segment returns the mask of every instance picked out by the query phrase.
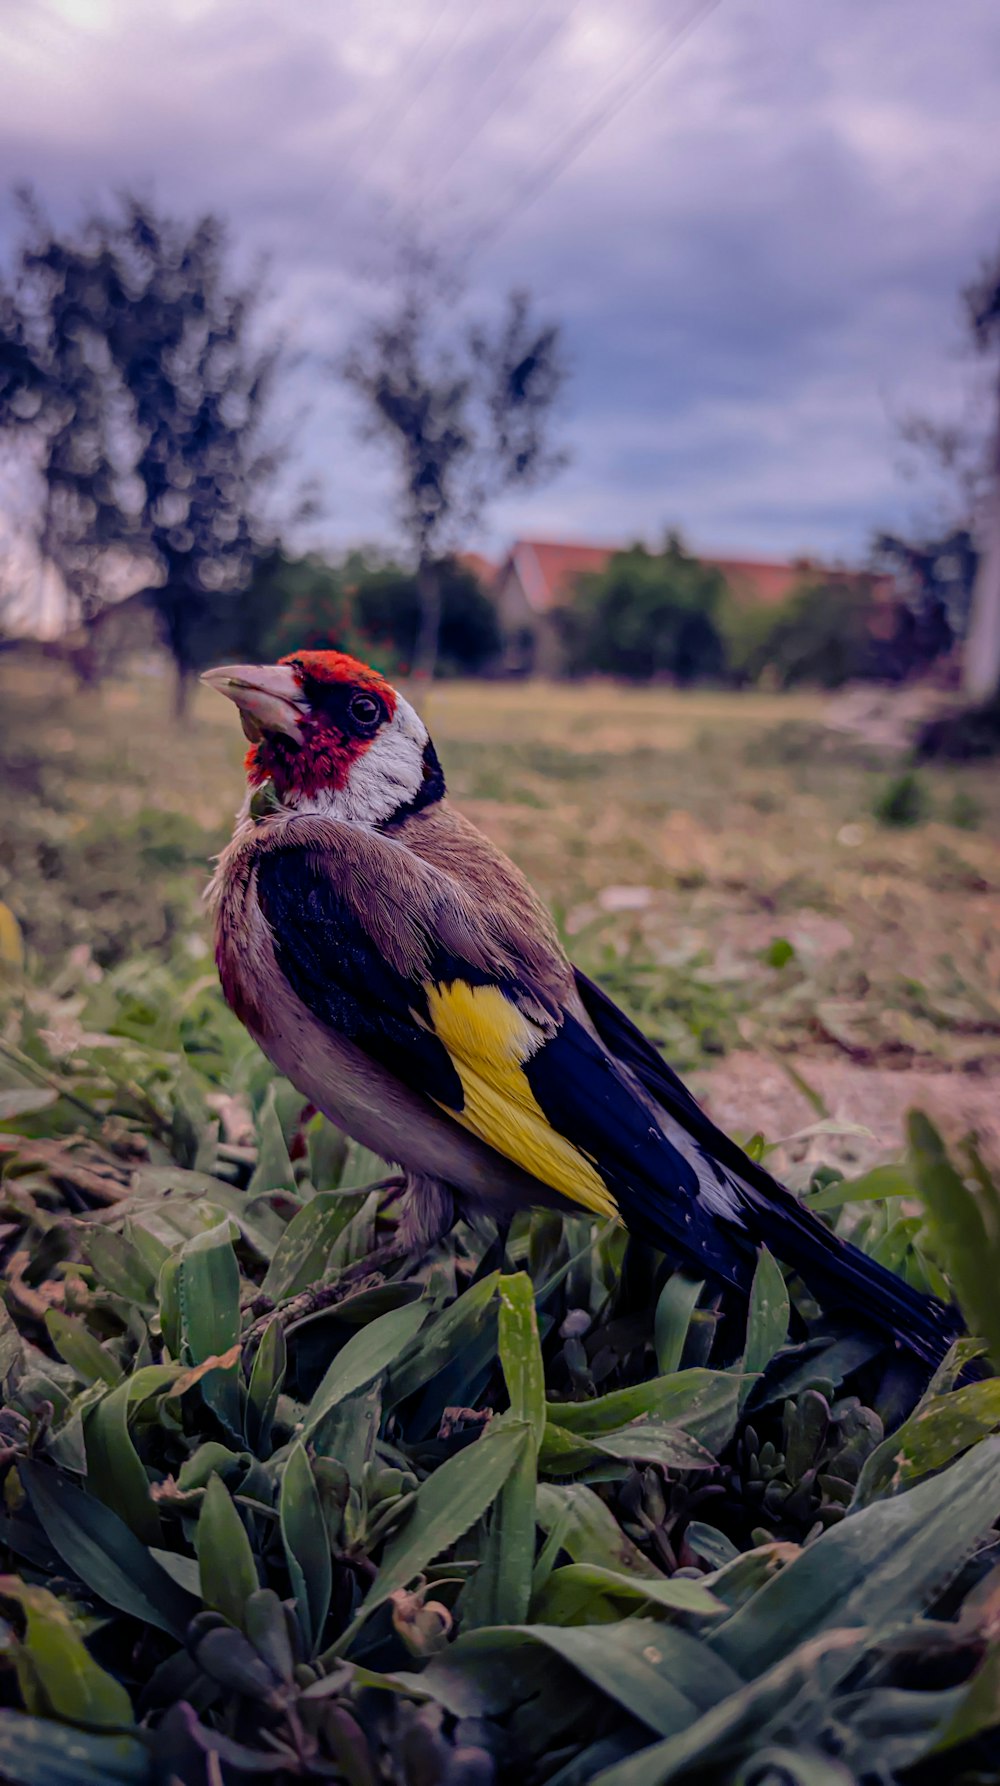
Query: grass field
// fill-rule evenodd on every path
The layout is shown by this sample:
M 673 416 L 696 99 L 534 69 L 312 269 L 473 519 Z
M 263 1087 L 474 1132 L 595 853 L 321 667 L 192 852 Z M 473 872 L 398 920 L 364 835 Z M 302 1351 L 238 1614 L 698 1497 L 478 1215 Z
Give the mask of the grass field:
M 450 683 L 435 688 L 429 718 L 455 800 L 515 858 L 557 912 L 577 958 L 622 997 L 731 1127 L 782 1134 L 810 1118 L 803 1082 L 831 1115 L 870 1126 L 880 1146 L 893 1145 L 907 1104 L 920 1101 L 953 1129 L 974 1126 L 990 1145 L 1000 1062 L 1000 780 L 992 769 L 921 770 L 914 823 L 887 825 L 874 814 L 901 766 L 898 751 L 836 728 L 838 704 L 815 693 L 771 695 L 567 685 Z M 74 946 L 108 967 L 148 949 L 195 972 L 204 962 L 207 935 L 198 900 L 208 858 L 224 841 L 241 794 L 242 736 L 229 705 L 201 689 L 183 727 L 172 722 L 166 678 L 137 674 L 84 695 L 54 666 L 0 666 L 0 740 L 7 793 L 0 858 L 0 893 L 19 918 L 38 969 L 53 972 Z
M 990 1138 L 1000 1067 L 1000 792 L 988 774 L 900 776 L 899 750 L 844 728 L 845 710 L 813 699 L 532 686 L 442 686 L 429 717 L 456 798 L 514 855 L 557 910 L 575 955 L 628 1005 L 756 1154 L 805 1125 L 773 1158 L 810 1210 L 912 1286 L 958 1303 L 966 1329 L 931 1373 L 899 1316 L 887 1341 L 872 1289 L 831 1304 L 762 1247 L 746 1298 L 574 1209 L 521 1211 L 505 1239 L 463 1221 L 431 1252 L 373 1268 L 399 1220 L 398 1186 L 270 1069 L 220 998 L 199 895 L 241 796 L 241 736 L 230 706 L 203 690 L 183 727 L 169 719 L 166 680 L 137 674 L 84 696 L 49 666 L 0 665 L 3 826 L 0 873 L 0 1779 L 17 1786 L 248 1786 L 257 1778 L 360 1786 L 998 1786 L 1000 1507 L 1000 1184 L 974 1146 L 946 1147 L 920 1106 Z

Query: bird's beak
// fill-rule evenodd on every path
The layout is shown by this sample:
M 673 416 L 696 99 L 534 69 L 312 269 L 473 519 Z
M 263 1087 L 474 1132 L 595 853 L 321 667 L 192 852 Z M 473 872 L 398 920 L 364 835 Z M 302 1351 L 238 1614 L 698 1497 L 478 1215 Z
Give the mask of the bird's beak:
M 266 733 L 280 732 L 299 745 L 304 741 L 301 723 L 308 710 L 296 673 L 288 665 L 229 665 L 209 670 L 202 675 L 201 680 L 233 701 L 240 710 L 244 732 L 250 740 L 256 742 Z

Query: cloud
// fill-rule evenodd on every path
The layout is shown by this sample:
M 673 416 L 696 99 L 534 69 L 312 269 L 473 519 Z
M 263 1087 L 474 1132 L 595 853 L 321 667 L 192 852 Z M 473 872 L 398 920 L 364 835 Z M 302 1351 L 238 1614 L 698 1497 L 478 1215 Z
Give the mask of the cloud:
M 58 218 L 129 183 L 176 210 L 221 209 L 231 220 L 244 264 L 261 251 L 272 255 L 273 318 L 308 356 L 287 408 L 308 404 L 297 434 L 302 471 L 319 474 L 329 501 L 319 534 L 331 544 L 392 532 L 392 478 L 375 449 L 360 444 L 351 396 L 315 368 L 342 352 L 361 319 L 382 297 L 397 231 L 418 225 L 471 252 L 469 310 L 488 309 L 510 284 L 528 284 L 544 311 L 564 320 L 574 375 L 564 430 L 573 464 L 552 487 L 497 505 L 486 539 L 524 530 L 624 538 L 678 524 L 704 547 L 859 554 L 874 526 L 896 524 L 930 500 L 930 481 L 907 487 L 898 478 L 894 419 L 904 408 L 957 409 L 963 389 L 958 289 L 1000 237 L 997 181 L 983 148 L 993 135 L 1000 18 L 994 0 L 965 0 L 961 32 L 933 0 L 844 0 L 835 8 L 803 8 L 793 0 L 724 0 L 658 68 L 693 0 L 638 0 L 613 12 L 597 0 L 512 0 L 500 11 L 465 0 L 343 0 L 334 10 L 298 0 L 164 0 L 154 9 L 111 0 L 9 0 L 0 23 L 0 51 L 7 67 L 0 156 L 12 179 L 31 179 Z M 618 111 L 547 185 L 572 134 L 632 77 L 637 82 Z M 0 211 L 0 252 L 15 228 L 11 209 Z

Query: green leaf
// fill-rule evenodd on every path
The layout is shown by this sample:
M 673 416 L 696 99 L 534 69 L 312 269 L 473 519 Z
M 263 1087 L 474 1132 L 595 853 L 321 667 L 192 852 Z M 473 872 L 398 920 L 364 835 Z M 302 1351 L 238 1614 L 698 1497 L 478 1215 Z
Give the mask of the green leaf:
M 106 1604 L 179 1639 L 199 1606 L 154 1563 L 148 1549 L 113 1511 L 47 1465 L 26 1459 L 18 1464 L 18 1474 L 44 1534 L 67 1568 Z
M 331 1553 L 320 1498 L 304 1446 L 298 1441 L 290 1451 L 282 1477 L 279 1504 L 280 1529 L 297 1611 L 308 1655 L 312 1655 L 318 1647 L 329 1608 L 332 1586 Z
M 544 1473 L 563 1476 L 594 1468 L 604 1459 L 656 1463 L 675 1469 L 694 1470 L 715 1468 L 716 1460 L 710 1452 L 680 1427 L 658 1419 L 640 1419 L 616 1432 L 603 1433 L 598 1437 L 583 1439 L 556 1426 L 550 1421 L 547 1426 L 539 1461 Z
M 550 1531 L 561 1521 L 561 1546 L 575 1562 L 593 1564 L 640 1579 L 663 1579 L 661 1572 L 637 1548 L 625 1534 L 604 1502 L 587 1485 L 575 1484 L 558 1486 L 543 1484 L 538 1487 L 537 1502 L 538 1520 L 544 1530 Z
M 931 1472 L 941 1469 L 960 1453 L 1000 1427 L 1000 1377 L 970 1384 L 944 1395 L 925 1398 L 911 1417 L 869 1454 L 862 1469 L 854 1497 L 854 1506 L 863 1506 L 887 1494 L 894 1493 Z
M 419 1340 L 412 1341 L 391 1368 L 386 1391 L 386 1405 L 396 1406 L 430 1381 L 464 1352 L 470 1342 L 497 1325 L 495 1301 L 500 1278 L 500 1272 L 493 1272 L 471 1286 L 443 1310 L 432 1314 L 420 1332 Z
M 522 1625 L 475 1632 L 461 1636 L 448 1652 L 447 1664 L 457 1672 L 465 1660 L 495 1658 L 497 1669 L 502 1669 L 507 1655 L 526 1642 L 543 1645 L 580 1673 L 609 1698 L 660 1735 L 683 1730 L 703 1711 L 741 1683 L 726 1666 L 706 1666 L 706 1649 L 697 1637 L 651 1620 L 636 1618 L 613 1625 L 586 1626 Z
M 530 1430 L 524 1423 L 496 1424 L 474 1443 L 451 1457 L 421 1483 L 408 1519 L 387 1543 L 376 1579 L 352 1625 L 323 1660 L 345 1652 L 364 1620 L 396 1590 L 403 1588 L 475 1523 L 493 1502 L 530 1443 Z
M 675 1271 L 667 1280 L 658 1298 L 654 1321 L 654 1344 L 658 1368 L 663 1376 L 679 1371 L 691 1320 L 704 1284 Z
M 160 1326 L 167 1351 L 174 1360 L 180 1361 L 183 1345 L 180 1293 L 180 1255 L 176 1253 L 168 1256 L 161 1267 L 157 1284 L 157 1297 Z
M 801 1643 L 832 1626 L 873 1625 L 880 1629 L 924 1609 L 935 1591 L 944 1586 L 995 1519 L 1000 1500 L 1000 1440 L 985 1439 L 944 1472 L 898 1496 L 862 1509 L 821 1535 L 712 1635 L 711 1642 L 724 1659 L 749 1676 L 763 1671 Z
M 949 1161 L 941 1136 L 926 1116 L 914 1110 L 908 1117 L 909 1144 L 916 1188 L 927 1208 L 930 1223 L 956 1291 L 970 1333 L 985 1340 L 993 1364 L 1000 1366 L 1000 1297 L 996 1296 L 1000 1273 L 1000 1186 L 981 1170 L 967 1183 Z
M 743 1365 L 744 1379 L 739 1392 L 739 1403 L 741 1407 L 754 1384 L 755 1376 L 764 1371 L 777 1351 L 784 1345 L 787 1335 L 790 1310 L 790 1301 L 782 1272 L 767 1248 L 762 1246 L 759 1250 L 751 1291 Z
M 79 1317 L 69 1316 L 59 1310 L 51 1309 L 46 1312 L 45 1324 L 53 1344 L 60 1357 L 71 1367 L 86 1385 L 100 1381 L 112 1387 L 121 1381 L 122 1373 L 121 1368 Z
M 292 1295 L 321 1279 L 333 1244 L 355 1212 L 352 1199 L 337 1192 L 325 1192 L 318 1194 L 296 1212 L 278 1243 L 261 1287 L 262 1292 L 277 1301 Z
M 554 1570 L 532 1601 L 532 1621 L 543 1624 L 569 1625 L 617 1622 L 631 1612 L 656 1608 L 698 1616 L 719 1616 L 726 1612 L 725 1604 L 698 1581 L 688 1578 L 636 1579 L 617 1571 L 591 1564 L 572 1563 Z
M 545 1430 L 545 1385 L 532 1280 L 524 1272 L 499 1279 L 499 1349 L 513 1419 L 527 1424 L 531 1436 L 494 1505 L 485 1549 L 479 1569 L 462 1600 L 462 1627 L 519 1622 L 527 1616 L 535 1555 L 537 1462 L 538 1447 Z
M 16 1602 L 26 1623 L 23 1638 L 12 1647 L 21 1692 L 29 1711 L 95 1727 L 130 1725 L 133 1721 L 131 1702 L 123 1686 L 94 1661 L 62 1603 L 46 1589 L 26 1584 L 16 1576 L 0 1575 L 0 1600 Z
M 804 1197 L 803 1202 L 810 1210 L 818 1212 L 833 1211 L 853 1203 L 913 1195 L 914 1187 L 912 1176 L 905 1167 L 893 1163 L 874 1167 L 855 1180 L 842 1179 Z
M 230 1220 L 226 1218 L 216 1226 L 189 1239 L 182 1248 L 179 1259 L 179 1297 L 183 1347 L 190 1362 L 197 1364 L 226 1352 L 238 1341 L 240 1330 L 239 1293 L 239 1271 L 232 1243 Z
M 348 1142 L 344 1134 L 322 1114 L 318 1113 L 309 1120 L 305 1132 L 308 1150 L 310 1180 L 320 1193 L 339 1187 L 347 1158 Z
M 99 1288 L 145 1308 L 154 1305 L 156 1298 L 156 1280 L 152 1270 L 136 1245 L 124 1235 L 96 1225 L 85 1231 L 84 1242 L 86 1256 L 95 1273 Z
M 256 1123 L 258 1154 L 256 1166 L 247 1187 L 247 1198 L 279 1190 L 286 1190 L 294 1193 L 296 1189 L 295 1177 L 276 1106 L 276 1087 L 273 1081 L 269 1085 L 257 1114 Z
M 287 1353 L 284 1332 L 280 1320 L 274 1319 L 265 1328 L 253 1361 L 244 1413 L 244 1429 L 247 1442 L 262 1456 L 266 1456 L 269 1450 L 271 1426 L 287 1368 Z
M 233 1625 L 243 1628 L 246 1601 L 260 1586 L 250 1542 L 243 1524 L 226 1487 L 218 1475 L 213 1475 L 206 1488 L 195 1536 L 195 1544 L 199 1565 L 202 1596 L 207 1606 L 219 1612 Z
M 654 1417 L 682 1428 L 715 1453 L 722 1449 L 735 1427 L 740 1380 L 739 1374 L 694 1368 L 663 1376 L 583 1402 L 547 1404 L 547 1418 L 565 1430 L 590 1438 L 621 1429 L 635 1419 Z
M 135 1391 L 135 1379 L 126 1381 L 84 1412 L 83 1421 L 89 1485 L 101 1501 L 119 1515 L 143 1543 L 157 1546 L 162 1540 L 159 1517 L 151 1496 L 146 1472 L 130 1436 L 128 1423 L 130 1400 Z
M 134 1738 L 92 1734 L 7 1709 L 0 1709 L 0 1778 L 9 1786 L 147 1786 L 152 1777 L 150 1754 L 146 1747 Z
M 302 1436 L 307 1439 L 334 1408 L 382 1374 L 400 1354 L 421 1327 L 428 1313 L 427 1304 L 419 1301 L 405 1304 L 389 1311 L 362 1328 L 347 1341 L 331 1364 L 306 1408 Z

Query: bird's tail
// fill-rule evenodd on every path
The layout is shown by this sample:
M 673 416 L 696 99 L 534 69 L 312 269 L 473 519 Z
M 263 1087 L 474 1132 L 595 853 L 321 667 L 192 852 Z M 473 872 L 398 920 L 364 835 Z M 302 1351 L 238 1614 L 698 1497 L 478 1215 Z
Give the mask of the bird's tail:
M 931 1366 L 936 1366 L 964 1327 L 957 1309 L 916 1288 L 858 1248 L 837 1236 L 764 1170 L 757 1167 L 749 1181 L 741 1174 L 741 1199 L 745 1202 L 754 1235 L 797 1273 L 826 1311 L 844 1311 L 861 1325 L 874 1328 Z M 766 1181 L 766 1192 L 757 1177 Z
M 727 1239 L 729 1249 L 716 1245 L 716 1267 L 729 1281 L 746 1290 L 754 1266 L 745 1244 L 764 1245 L 798 1273 L 826 1311 L 844 1311 L 858 1326 L 874 1329 L 931 1366 L 936 1366 L 963 1328 L 958 1310 L 915 1288 L 833 1232 L 776 1179 L 711 1122 L 688 1089 L 641 1032 L 601 989 L 576 969 L 576 985 L 588 1015 L 605 1047 L 631 1071 L 660 1107 L 672 1142 L 722 1189 L 731 1209 L 730 1222 L 723 1207 L 710 1224 L 719 1240 Z M 663 1227 L 663 1199 L 644 1198 L 636 1225 L 656 1244 L 673 1251 L 676 1236 Z

